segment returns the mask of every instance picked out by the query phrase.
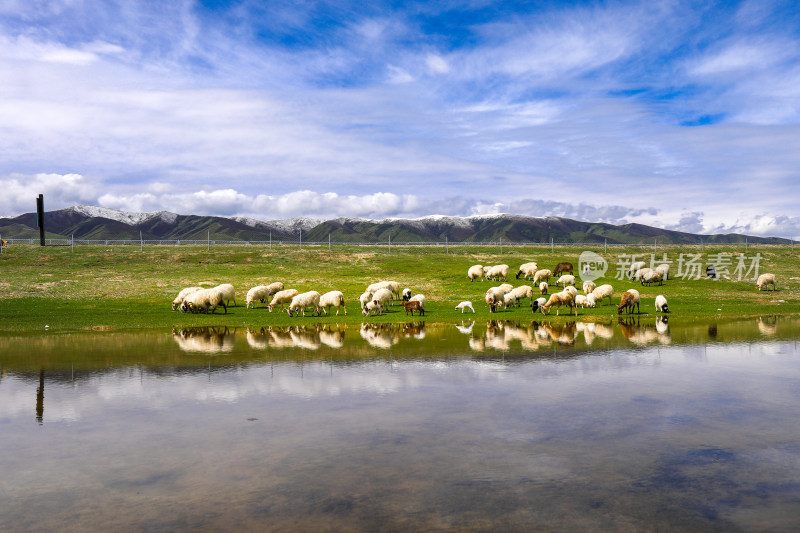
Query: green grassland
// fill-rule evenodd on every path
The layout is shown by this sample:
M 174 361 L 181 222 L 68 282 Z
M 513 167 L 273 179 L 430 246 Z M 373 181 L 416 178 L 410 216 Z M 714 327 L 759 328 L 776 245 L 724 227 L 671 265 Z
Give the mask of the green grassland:
M 535 260 L 541 268 L 552 268 L 560 261 L 571 261 L 577 269 L 579 253 L 587 249 L 601 254 L 609 263 L 608 273 L 596 283 L 610 283 L 615 287 L 614 306 L 607 305 L 577 311 L 583 320 L 602 319 L 617 315 L 618 296 L 628 288 L 637 288 L 642 295 L 641 314 L 654 315 L 653 300 L 658 293 L 667 296 L 673 317 L 724 318 L 800 314 L 800 249 L 795 253 L 790 246 L 764 246 L 724 245 L 702 248 L 698 246 L 659 246 L 655 253 L 658 264 L 665 253 L 672 266 L 672 278 L 662 286 L 643 287 L 637 282 L 615 279 L 618 261 L 634 254 L 649 263 L 653 248 L 615 247 L 557 246 L 552 252 L 550 246 L 503 247 L 479 245 L 400 247 L 328 246 L 211 246 L 148 246 L 142 250 L 134 246 L 47 247 L 16 245 L 7 247 L 0 256 L 0 332 L 80 330 L 200 326 L 282 326 L 300 323 L 400 322 L 409 319 L 399 304 L 382 316 L 362 317 L 357 299 L 370 282 L 396 279 L 402 286 L 427 296 L 426 320 L 433 322 L 455 322 L 467 317 L 453 309 L 462 300 L 472 300 L 477 317 L 529 321 L 532 317 L 527 299 L 522 307 L 492 315 L 483 300 L 485 290 L 496 282 L 469 282 L 465 273 L 472 264 L 508 264 L 512 271 L 508 281 L 516 287 L 527 282 L 513 278 L 520 264 Z M 288 288 L 319 291 L 342 290 L 347 298 L 348 316 L 290 317 L 285 313 L 269 312 L 261 303 L 257 309 L 245 309 L 245 294 L 251 286 L 281 281 Z M 211 315 L 172 312 L 171 301 L 182 287 L 198 285 L 210 286 L 230 282 L 236 287 L 238 305 Z M 679 255 L 699 254 L 703 266 L 713 261 L 714 254 L 730 254 L 732 280 L 691 279 L 676 277 Z M 735 269 L 740 254 L 745 254 L 747 268 L 756 254 L 760 254 L 759 272 L 773 272 L 778 278 L 778 291 L 758 292 L 752 279 L 736 281 Z M 557 320 L 553 312 L 545 318 L 539 313 L 537 319 Z

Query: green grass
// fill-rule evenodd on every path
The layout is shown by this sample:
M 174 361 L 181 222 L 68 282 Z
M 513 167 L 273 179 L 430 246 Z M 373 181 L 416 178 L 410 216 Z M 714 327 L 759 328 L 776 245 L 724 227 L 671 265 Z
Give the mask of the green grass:
M 427 297 L 427 320 L 433 322 L 454 322 L 466 317 L 453 309 L 460 300 L 472 300 L 477 317 L 528 321 L 532 316 L 529 306 L 492 315 L 483 301 L 483 294 L 494 282 L 469 282 L 465 273 L 470 265 L 507 263 L 512 270 L 509 282 L 516 286 L 525 283 L 512 277 L 520 263 L 536 260 L 542 268 L 553 268 L 557 262 L 570 261 L 577 267 L 579 254 L 586 248 L 601 254 L 610 262 L 609 272 L 598 283 L 611 283 L 615 289 L 614 304 L 625 289 L 636 287 L 642 295 L 642 313 L 654 314 L 653 299 L 659 293 L 667 296 L 673 316 L 705 318 L 800 314 L 800 250 L 793 252 L 790 246 L 751 246 L 746 252 L 743 245 L 706 247 L 688 246 L 658 247 L 657 258 L 666 252 L 675 274 L 679 253 L 702 253 L 704 266 L 712 254 L 723 252 L 734 254 L 733 270 L 739 253 L 761 254 L 760 272 L 774 272 L 778 278 L 778 291 L 757 292 L 752 281 L 717 281 L 673 278 L 660 287 L 643 287 L 635 282 L 614 280 L 616 259 L 623 254 L 636 254 L 649 262 L 652 250 L 640 247 L 589 248 L 582 246 L 558 247 L 553 254 L 549 246 L 502 247 L 470 246 L 429 247 L 386 247 L 337 246 L 330 252 L 327 247 L 265 246 L 194 246 L 135 247 L 113 246 L 46 247 L 17 245 L 6 248 L 0 258 L 0 290 L 0 331 L 42 331 L 46 325 L 51 330 L 114 329 L 217 325 L 262 327 L 309 323 L 399 322 L 408 319 L 399 305 L 383 316 L 363 318 L 356 300 L 368 283 L 389 278 Z M 286 288 L 324 292 L 335 289 L 342 290 L 347 298 L 348 316 L 289 318 L 287 314 L 243 307 L 246 293 L 251 286 L 282 280 Z M 194 315 L 171 312 L 171 301 L 182 287 L 203 284 L 233 283 L 236 288 L 238 306 L 210 315 Z M 595 309 L 578 310 L 583 319 L 616 317 L 616 306 L 604 305 Z M 557 320 L 549 315 L 544 320 Z

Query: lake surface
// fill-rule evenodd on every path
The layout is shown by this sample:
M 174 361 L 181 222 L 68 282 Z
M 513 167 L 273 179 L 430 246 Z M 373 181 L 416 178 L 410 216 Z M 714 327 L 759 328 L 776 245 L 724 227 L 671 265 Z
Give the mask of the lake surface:
M 267 328 L 256 331 L 207 328 L 169 331 L 56 333 L 0 337 L 0 531 L 201 530 L 284 531 L 800 531 L 800 319 L 765 318 L 712 323 L 642 320 L 577 323 L 562 319 L 547 323 L 466 321 L 459 326 L 423 324 Z

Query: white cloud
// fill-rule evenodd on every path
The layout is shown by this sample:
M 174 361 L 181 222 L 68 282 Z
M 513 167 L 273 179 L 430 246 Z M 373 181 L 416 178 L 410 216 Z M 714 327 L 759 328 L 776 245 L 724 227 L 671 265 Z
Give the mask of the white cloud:
M 0 177 L 0 189 L 3 193 L 0 197 L 0 214 L 15 215 L 36 211 L 36 200 L 39 194 L 43 194 L 45 210 L 51 210 L 73 205 L 95 202 L 97 198 L 98 185 L 78 174 L 52 174 L 41 173 L 33 175 L 25 175 L 15 174 L 4 178 Z

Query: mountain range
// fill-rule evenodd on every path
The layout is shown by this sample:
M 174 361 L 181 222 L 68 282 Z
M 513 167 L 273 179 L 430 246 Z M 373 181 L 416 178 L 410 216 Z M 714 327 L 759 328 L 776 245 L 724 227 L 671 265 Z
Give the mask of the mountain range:
M 462 217 L 436 215 L 413 219 L 392 218 L 380 220 L 353 218 L 339 218 L 324 220 L 304 217 L 291 219 L 262 221 L 243 217 L 181 215 L 169 212 L 139 213 L 92 206 L 79 205 L 63 209 L 45 212 L 44 223 L 47 238 L 114 239 L 155 240 L 204 240 L 208 237 L 218 240 L 263 241 L 271 240 L 297 241 L 302 233 L 303 242 L 366 242 L 444 242 L 495 242 L 499 241 L 545 243 L 552 241 L 558 242 L 628 244 L 650 243 L 656 239 L 663 244 L 733 243 L 743 242 L 773 244 L 790 243 L 788 239 L 732 234 L 699 235 L 638 224 L 613 225 L 605 223 L 585 222 L 559 217 L 541 217 L 513 214 L 482 215 Z M 39 238 L 35 212 L 14 217 L 0 217 L 0 235 L 4 238 Z

